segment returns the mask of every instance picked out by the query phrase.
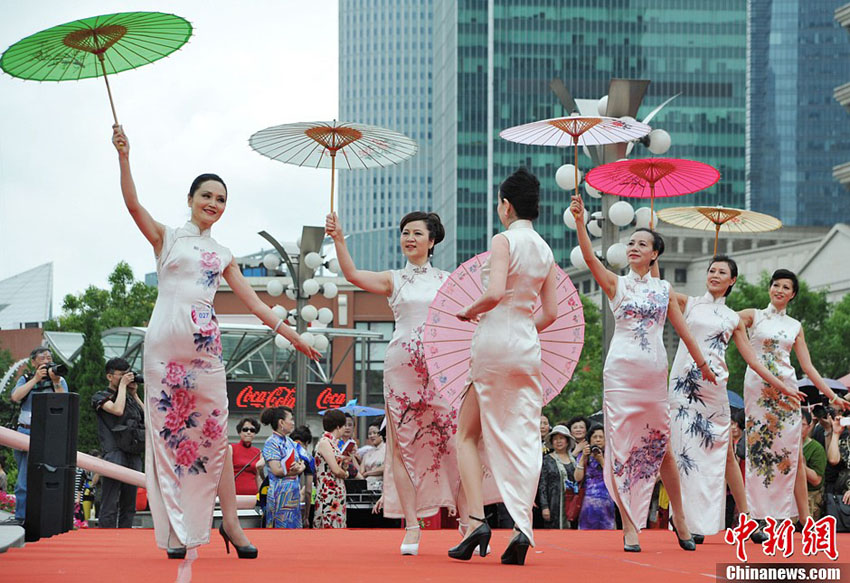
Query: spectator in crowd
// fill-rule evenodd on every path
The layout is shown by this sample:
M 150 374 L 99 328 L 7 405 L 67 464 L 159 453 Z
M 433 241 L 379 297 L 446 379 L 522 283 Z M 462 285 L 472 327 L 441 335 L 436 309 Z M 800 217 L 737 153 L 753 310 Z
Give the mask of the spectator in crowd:
M 300 494 L 300 499 L 303 528 L 310 528 L 311 524 L 310 515 L 314 500 L 314 484 L 316 472 L 315 459 L 312 455 L 308 453 L 312 442 L 312 432 L 306 424 L 298 427 L 290 434 L 290 438 L 295 442 L 297 454 L 305 464 L 305 470 L 300 476 L 301 485 Z
M 121 358 L 112 358 L 105 364 L 107 388 L 94 394 L 91 403 L 96 413 L 98 437 L 104 460 L 137 471 L 142 471 L 142 454 L 145 449 L 144 405 L 138 394 L 138 384 L 135 373 L 131 372 L 129 363 Z M 101 481 L 101 504 L 98 510 L 98 526 L 102 528 L 131 528 L 135 517 L 137 486 L 104 476 Z
M 345 430 L 346 416 L 337 410 L 332 409 L 325 413 L 322 420 L 324 432 L 317 445 L 315 458 L 317 490 L 314 523 L 314 528 L 346 528 L 346 492 L 344 480 L 348 475 L 349 458 L 343 457 L 337 445 Z
M 814 421 L 811 436 L 816 441 L 822 445 L 826 451 L 833 432 L 832 423 L 836 411 L 831 407 L 827 408 L 819 404 L 814 406 L 811 410 Z M 824 494 L 835 492 L 836 484 L 841 467 L 827 463 L 826 469 L 824 475 Z
M 369 443 L 372 447 L 369 451 L 365 452 L 362 458 L 361 471 L 363 477 L 375 477 L 382 478 L 386 449 L 386 445 L 384 441 L 384 433 L 381 431 L 379 422 L 374 422 L 369 425 L 367 435 Z
M 575 482 L 584 482 L 585 494 L 579 518 L 578 528 L 582 530 L 613 530 L 615 526 L 615 505 L 606 488 L 603 476 L 605 440 L 605 433 L 602 426 L 597 425 L 590 428 L 588 435 L 588 443 L 577 459 L 575 471 Z
M 575 458 L 582 452 L 587 444 L 587 431 L 591 424 L 585 416 L 574 416 L 565 424 L 573 438 L 573 448 L 571 452 L 572 456 Z
M 353 442 L 354 446 L 349 455 L 351 462 L 348 466 L 348 479 L 361 478 L 360 467 L 360 459 L 357 452 L 359 446 L 356 434 L 356 421 L 350 413 L 345 413 L 345 424 L 343 433 L 338 442 L 340 450 L 345 452 L 346 446 L 349 442 Z
M 88 521 L 99 513 L 99 508 L 96 503 L 96 499 L 98 492 L 98 485 L 100 481 L 100 475 L 96 473 L 77 467 L 75 490 L 76 494 L 75 500 L 79 503 L 82 516 L 82 520 Z M 89 455 L 96 458 L 102 458 L 101 450 L 93 449 L 88 452 Z
M 33 369 L 33 374 L 25 374 L 19 378 L 10 396 L 11 402 L 20 404 L 20 411 L 17 426 L 17 431 L 26 435 L 30 435 L 32 416 L 32 395 L 44 392 L 68 392 L 68 386 L 64 378 L 58 374 L 60 368 L 53 363 L 51 351 L 45 347 L 41 346 L 34 349 L 30 355 L 30 363 Z M 8 521 L 23 525 L 25 517 L 27 482 L 27 470 L 28 452 L 14 450 L 13 454 L 18 470 L 15 488 L 16 503 L 15 516 Z
M 842 416 L 834 416 L 832 419 L 832 432 L 828 443 L 827 454 L 828 465 L 835 467 L 838 471 L 838 475 L 833 489 L 833 493 L 839 496 L 843 496 L 843 502 L 850 505 L 850 428 L 841 425 Z
M 564 425 L 555 425 L 547 436 L 547 441 L 552 451 L 544 456 L 538 488 L 538 497 L 545 529 L 564 529 L 569 528 L 569 521 L 566 514 L 565 499 L 567 483 L 571 487 L 574 482 L 575 460 L 571 453 L 574 441 L 570 433 Z
M 548 446 L 547 436 L 548 436 L 551 428 L 549 420 L 546 415 L 541 415 L 540 420 L 540 433 L 542 445 L 542 451 L 544 456 L 548 454 L 551 451 Z
M 809 512 L 814 520 L 820 519 L 823 513 L 824 495 L 824 475 L 827 462 L 825 449 L 818 442 L 811 438 L 811 433 L 814 426 L 811 413 L 807 409 L 802 409 L 802 427 L 803 455 L 804 465 L 798 469 L 806 474 L 808 505 Z
M 743 409 L 731 409 L 730 437 L 730 452 L 726 470 L 727 482 L 726 504 L 725 511 L 725 524 L 727 528 L 737 525 L 738 521 L 738 515 L 741 511 L 732 489 L 728 487 L 730 474 L 733 470 L 728 466 L 735 463 L 738 467 L 738 472 L 743 478 L 744 466 L 745 463 L 744 458 L 746 452 L 745 443 L 742 439 L 744 432 L 745 415 Z M 740 500 L 742 507 L 746 508 L 745 499 Z M 742 492 L 738 495 L 746 496 Z
M 293 412 L 289 407 L 266 408 L 261 415 L 261 422 L 271 428 L 273 432 L 264 444 L 263 457 L 266 461 L 269 475 L 269 487 L 266 501 L 264 522 L 267 528 L 302 528 L 300 481 L 298 477 L 304 472 L 306 465 L 298 454 L 296 443 L 288 436 L 295 428 Z
M 264 462 L 260 449 L 252 445 L 253 441 L 260 430 L 260 423 L 256 418 L 246 417 L 239 420 L 236 427 L 240 441 L 235 444 L 231 444 L 234 475 L 237 495 L 256 495 L 263 480 L 263 470 Z

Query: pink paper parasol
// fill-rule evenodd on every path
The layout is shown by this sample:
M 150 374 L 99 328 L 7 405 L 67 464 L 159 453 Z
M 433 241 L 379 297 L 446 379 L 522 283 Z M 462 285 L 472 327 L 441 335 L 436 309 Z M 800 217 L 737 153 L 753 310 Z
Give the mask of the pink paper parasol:
M 427 366 L 436 387 L 449 402 L 456 405 L 464 389 L 469 367 L 471 341 L 476 325 L 458 320 L 455 314 L 480 296 L 484 290 L 481 284 L 479 274 L 490 253 L 486 252 L 475 256 L 458 267 L 441 287 L 430 306 L 423 336 Z M 559 394 L 571 377 L 581 353 L 584 337 L 584 318 L 580 297 L 570 279 L 561 269 L 557 267 L 558 277 L 557 295 L 558 316 L 555 322 L 541 333 L 543 401 L 545 405 Z M 533 311 L 541 309 L 539 299 Z
M 652 211 L 654 208 L 654 198 L 677 196 L 694 193 L 714 185 L 720 178 L 719 172 L 713 167 L 707 164 L 690 160 L 665 158 L 661 159 L 649 158 L 645 159 L 624 160 L 599 166 L 587 173 L 586 182 L 601 192 L 625 197 L 650 198 Z M 649 226 L 653 229 L 652 218 Z

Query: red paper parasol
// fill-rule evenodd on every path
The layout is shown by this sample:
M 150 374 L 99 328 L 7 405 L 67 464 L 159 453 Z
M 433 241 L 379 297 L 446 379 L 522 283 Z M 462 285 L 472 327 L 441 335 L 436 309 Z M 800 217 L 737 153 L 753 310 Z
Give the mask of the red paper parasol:
M 707 164 L 690 160 L 665 158 L 661 159 L 650 158 L 619 161 L 596 167 L 587 174 L 586 181 L 594 188 L 602 192 L 619 196 L 651 199 L 651 210 L 654 210 L 654 198 L 678 196 L 689 194 L 705 189 L 715 184 L 720 178 L 719 172 L 713 167 Z M 653 228 L 651 217 L 650 228 Z
M 464 389 L 469 367 L 471 341 L 476 325 L 458 320 L 455 314 L 480 296 L 484 291 L 480 281 L 479 273 L 490 253 L 486 252 L 475 256 L 458 267 L 441 287 L 430 307 L 423 335 L 428 370 L 436 387 L 450 403 L 456 404 Z M 543 401 L 545 405 L 559 394 L 571 377 L 581 353 L 584 337 L 584 318 L 580 297 L 570 279 L 561 269 L 557 268 L 557 290 L 558 316 L 555 322 L 541 333 Z M 541 309 L 539 299 L 533 311 Z

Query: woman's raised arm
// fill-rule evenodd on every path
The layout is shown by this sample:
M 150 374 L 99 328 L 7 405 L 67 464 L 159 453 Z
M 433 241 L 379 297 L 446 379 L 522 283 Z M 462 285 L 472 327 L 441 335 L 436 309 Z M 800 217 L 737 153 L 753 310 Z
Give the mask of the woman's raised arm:
M 617 288 L 617 275 L 605 267 L 593 251 L 592 244 L 584 223 L 584 206 L 583 201 L 580 196 L 574 195 L 571 200 L 570 211 L 573 215 L 575 220 L 577 234 L 582 255 L 591 273 L 598 284 L 609 299 L 613 299 Z
M 338 261 L 344 277 L 348 281 L 366 291 L 386 296 L 391 296 L 393 289 L 392 276 L 390 271 L 377 272 L 357 269 L 355 264 L 349 253 L 338 217 L 336 213 L 326 215 L 326 233 L 334 242 Z
M 125 204 L 131 216 L 144 236 L 153 246 L 155 255 L 159 256 L 161 251 L 164 237 L 164 226 L 155 220 L 139 202 L 134 182 L 131 173 L 129 158 L 130 145 L 122 126 L 115 124 L 113 128 L 113 134 L 112 141 L 119 155 L 120 180 L 121 188 Z

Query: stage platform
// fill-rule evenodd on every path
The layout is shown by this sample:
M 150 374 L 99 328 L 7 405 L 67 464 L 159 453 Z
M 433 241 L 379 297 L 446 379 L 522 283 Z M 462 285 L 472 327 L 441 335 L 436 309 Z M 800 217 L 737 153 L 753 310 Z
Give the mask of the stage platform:
M 162 582 L 231 583 L 238 581 L 278 581 L 411 582 L 424 581 L 471 583 L 475 582 L 572 581 L 609 583 L 616 581 L 666 583 L 683 581 L 704 582 L 715 580 L 717 563 L 737 563 L 734 548 L 724 542 L 721 535 L 710 537 L 694 553 L 679 550 L 672 532 L 648 530 L 641 534 L 642 553 L 623 553 L 621 531 L 535 531 L 537 547 L 530 550 L 525 567 L 501 565 L 498 558 L 512 535 L 508 530 L 493 531 L 491 555 L 466 562 L 449 560 L 445 551 L 460 539 L 456 530 L 423 530 L 419 557 L 401 557 L 398 549 L 404 531 L 392 529 L 305 530 L 248 530 L 249 537 L 261 550 L 258 560 L 238 560 L 233 550 L 229 557 L 217 532 L 212 532 L 210 545 L 201 547 L 184 561 L 168 560 L 154 545 L 152 529 L 111 530 L 83 529 L 10 549 L 0 556 L 0 581 L 7 583 L 89 583 L 99 581 L 158 583 Z M 789 559 L 766 557 L 759 545 L 747 543 L 750 564 L 802 562 L 844 568 L 850 577 L 850 560 L 850 534 L 839 534 L 837 540 L 839 559 L 834 563 L 821 554 L 813 558 L 802 555 L 800 534 L 795 537 L 795 554 Z

